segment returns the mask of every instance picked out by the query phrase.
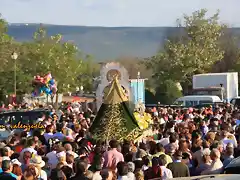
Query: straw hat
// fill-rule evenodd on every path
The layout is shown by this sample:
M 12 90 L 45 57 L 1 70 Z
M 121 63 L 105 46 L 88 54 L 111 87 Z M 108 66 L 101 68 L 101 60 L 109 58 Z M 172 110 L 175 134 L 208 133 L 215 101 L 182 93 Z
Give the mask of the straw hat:
M 35 155 L 35 157 L 34 155 L 30 161 L 30 164 L 41 167 L 41 168 L 45 166 L 45 162 L 43 161 L 41 156 L 37 155 Z

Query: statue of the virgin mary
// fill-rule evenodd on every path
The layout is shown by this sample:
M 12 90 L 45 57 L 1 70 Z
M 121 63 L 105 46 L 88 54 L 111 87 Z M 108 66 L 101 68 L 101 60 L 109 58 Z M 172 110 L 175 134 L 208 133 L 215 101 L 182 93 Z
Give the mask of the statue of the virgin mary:
M 109 85 L 104 88 L 103 93 L 103 99 L 104 101 L 104 96 L 105 98 L 107 91 L 108 93 L 111 87 L 111 84 L 115 77 L 116 78 L 119 80 L 121 79 L 121 77 L 120 73 L 116 70 L 110 70 L 107 74 L 107 80 L 108 78 Z M 129 100 L 129 95 L 126 89 L 121 85 L 120 85 L 121 87 L 121 91 L 122 89 L 121 93 L 123 93 Z

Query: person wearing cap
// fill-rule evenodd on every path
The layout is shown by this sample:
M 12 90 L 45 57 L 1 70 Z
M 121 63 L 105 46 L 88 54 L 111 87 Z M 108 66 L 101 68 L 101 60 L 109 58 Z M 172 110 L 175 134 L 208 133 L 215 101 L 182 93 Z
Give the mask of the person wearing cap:
M 168 164 L 167 168 L 171 170 L 172 172 L 173 178 L 182 177 L 189 177 L 190 175 L 189 169 L 188 166 L 181 162 L 182 160 L 182 152 L 178 150 L 177 150 L 174 155 L 174 161 L 172 163 Z
M 39 179 L 43 180 L 47 180 L 47 173 L 43 170 L 41 169 L 45 166 L 45 162 L 43 161 L 41 156 L 35 155 L 31 158 L 30 163 L 30 165 L 34 165 L 38 170 L 39 173 L 38 178 Z
M 22 179 L 22 175 L 23 175 L 21 168 L 21 163 L 17 160 L 19 159 L 15 159 L 11 160 L 11 161 L 13 165 L 12 173 L 16 175 L 17 176 L 19 177 L 16 179 L 21 180 Z
M 19 178 L 14 174 L 12 173 L 13 165 L 11 161 L 9 160 L 6 160 L 2 161 L 2 168 L 0 170 L 0 180 L 16 180 Z
M 20 163 L 18 159 L 13 159 L 11 160 L 12 164 L 15 164 L 21 166 L 23 164 L 21 163 Z

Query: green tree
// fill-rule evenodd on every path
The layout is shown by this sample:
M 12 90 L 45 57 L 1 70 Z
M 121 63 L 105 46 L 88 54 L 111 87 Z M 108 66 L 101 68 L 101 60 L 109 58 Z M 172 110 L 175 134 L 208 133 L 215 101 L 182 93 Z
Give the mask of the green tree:
M 231 29 L 227 28 L 223 31 L 225 32 L 223 36 L 221 37 L 220 42 L 220 46 L 223 51 L 224 51 L 224 55 L 222 60 L 218 61 L 214 64 L 212 68 L 212 72 L 218 72 L 216 73 L 222 72 L 235 71 L 239 71 L 239 68 L 238 63 L 240 59 L 240 53 L 239 48 L 240 38 L 238 34 L 234 33 L 234 29 Z
M 8 35 L 7 32 L 8 28 L 7 27 L 7 22 L 1 17 L 1 13 L 0 15 L 0 62 L 1 64 L 0 69 L 3 70 L 5 65 L 7 64 L 13 49 L 13 42 L 14 44 L 13 38 Z
M 79 73 L 78 80 L 79 85 L 78 86 L 82 85 L 84 87 L 84 91 L 91 92 L 95 90 L 94 87 L 94 78 L 98 77 L 100 74 L 99 75 L 100 69 L 100 64 L 99 64 L 95 62 L 94 61 L 90 55 L 88 55 L 84 58 L 82 58 L 82 66 Z
M 56 80 L 58 84 L 58 91 L 61 93 L 67 91 L 69 86 L 72 87 L 77 86 L 78 76 L 81 72 L 83 65 L 83 60 L 78 58 L 78 49 L 74 44 L 66 42 L 62 43 L 62 36 L 59 34 L 49 37 L 48 38 L 47 33 L 44 28 L 40 28 L 34 35 L 33 40 L 35 41 L 31 42 L 24 43 L 23 48 L 23 52 L 21 64 L 23 69 L 26 74 L 31 74 L 32 76 L 37 75 L 46 75 L 49 71 Z
M 179 20 L 179 27 L 184 29 L 185 33 L 178 41 L 167 40 L 163 50 L 159 51 L 156 56 L 150 57 L 146 63 L 147 67 L 153 69 L 154 73 L 154 77 L 158 80 L 162 81 L 171 80 L 175 82 L 189 82 L 193 74 L 198 73 L 202 73 L 207 72 L 211 69 L 212 65 L 223 58 L 224 51 L 220 48 L 219 44 L 219 40 L 223 34 L 224 25 L 218 23 L 219 12 L 210 17 L 206 17 L 207 10 L 203 9 L 195 12 L 190 16 L 184 15 L 183 22 L 182 24 Z
M 7 23 L 1 16 L 1 13 L 0 15 L 0 65 L 1 63 L 0 70 L 0 94 L 1 98 L 3 96 L 14 92 L 14 60 L 11 59 L 11 55 L 14 50 L 18 50 L 19 46 L 19 43 L 18 43 L 10 36 L 7 34 L 8 27 L 7 29 L 8 24 Z
M 163 82 L 159 84 L 160 85 L 156 88 L 155 99 L 156 101 L 161 103 L 162 104 L 172 104 L 175 100 L 183 95 L 181 91 L 178 88 L 175 82 L 171 80 L 167 80 Z
M 7 22 L 0 17 L 0 64 L 1 62 L 0 71 L 0 95 L 4 95 L 13 93 L 14 87 L 14 60 L 11 59 L 12 52 L 17 52 L 18 56 L 16 61 L 17 67 L 17 93 L 18 95 L 26 93 L 30 93 L 33 89 L 31 85 L 34 76 L 39 75 L 43 76 L 49 72 L 51 72 L 52 76 L 56 79 L 59 93 L 63 93 L 74 89 L 78 86 L 84 86 L 85 91 L 92 91 L 93 77 L 98 76 L 99 66 L 94 62 L 90 56 L 83 55 L 73 43 L 62 41 L 62 35 L 56 34 L 52 36 L 48 36 L 47 31 L 41 26 L 33 35 L 33 41 L 25 42 L 21 43 L 14 41 L 14 39 L 7 34 Z

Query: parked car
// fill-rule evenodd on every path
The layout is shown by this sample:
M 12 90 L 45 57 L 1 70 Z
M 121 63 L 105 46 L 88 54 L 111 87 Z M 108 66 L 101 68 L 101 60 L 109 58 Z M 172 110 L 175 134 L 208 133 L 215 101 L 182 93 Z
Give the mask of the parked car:
M 235 107 L 240 107 L 240 97 L 235 97 L 237 98 L 233 98 L 230 102 L 230 104 L 231 104 Z
M 193 107 L 197 105 L 206 104 L 219 103 L 223 101 L 217 96 L 203 95 L 188 95 L 190 96 L 186 96 L 178 98 L 174 103 L 176 105 L 180 105 L 186 107 Z
M 18 124 L 16 123 L 20 122 L 23 124 L 34 124 L 39 117 L 43 114 L 47 115 L 47 116 L 51 113 L 47 110 L 43 109 L 36 109 L 38 110 L 26 111 L 7 111 L 0 113 L 0 127 L 1 125 L 0 132 L 0 140 L 4 140 L 11 136 L 13 132 L 11 128 L 7 126 L 9 125 Z M 17 131 L 23 131 L 20 129 L 15 129 L 14 132 Z
M 240 157 L 236 157 L 238 158 L 233 159 L 225 168 L 224 170 L 224 174 L 240 174 Z
M 44 114 L 48 116 L 50 113 L 50 111 L 46 109 L 35 109 L 37 110 L 25 111 L 7 111 L 0 113 L 0 125 L 9 124 L 15 124 L 19 122 L 19 121 L 23 124 L 34 124 L 34 122 L 38 119 L 40 115 Z

